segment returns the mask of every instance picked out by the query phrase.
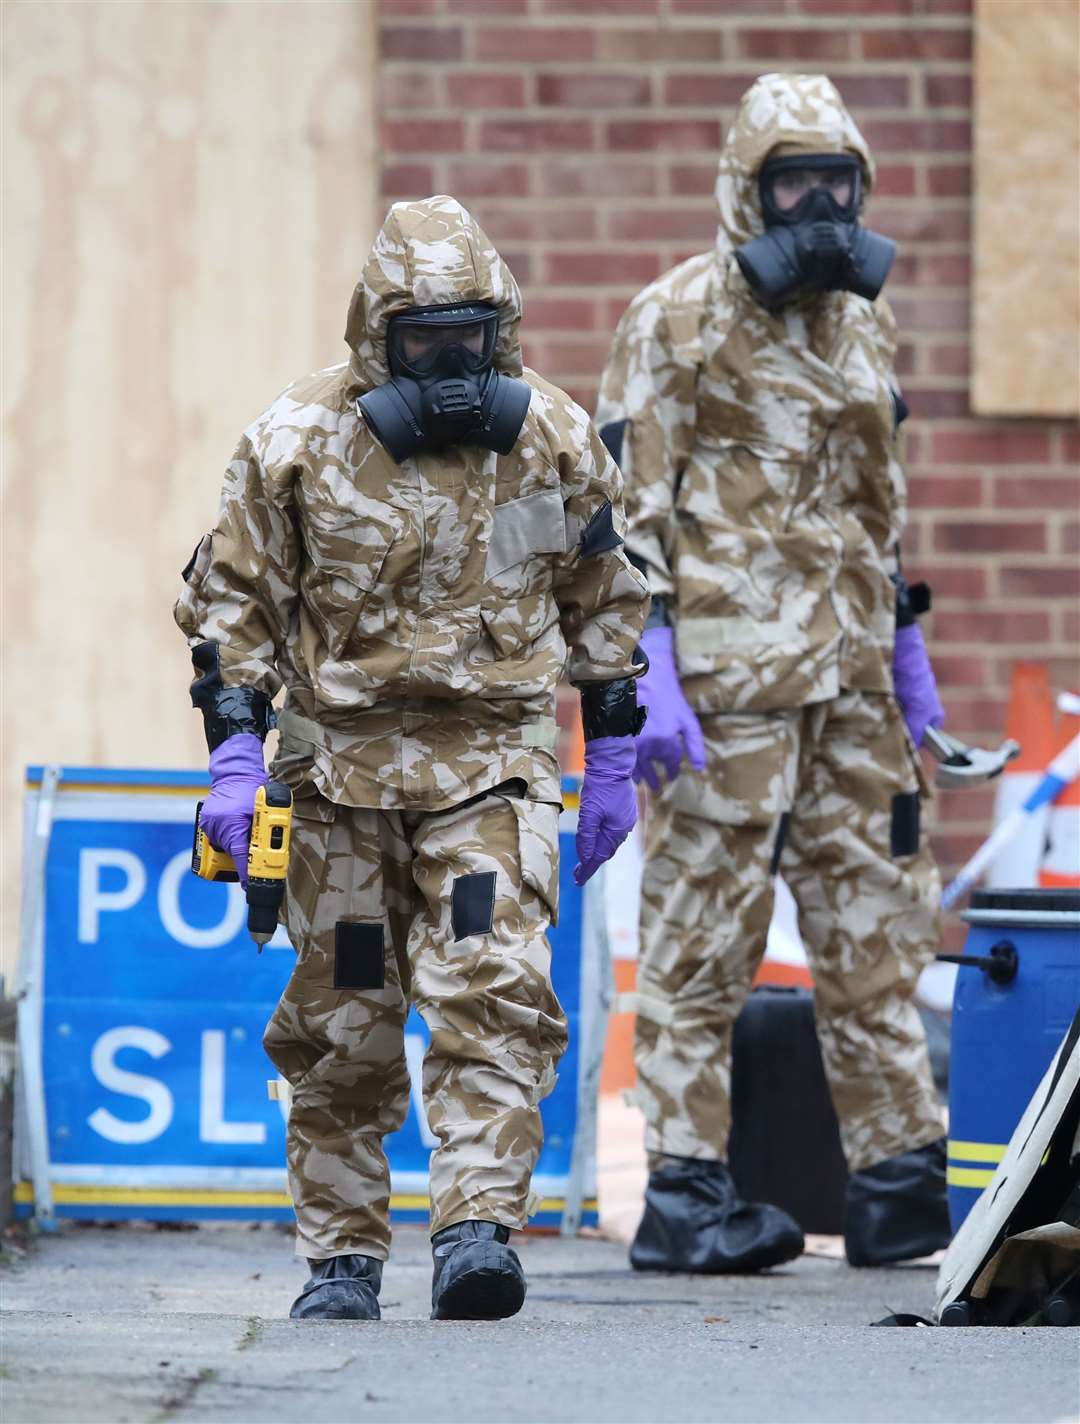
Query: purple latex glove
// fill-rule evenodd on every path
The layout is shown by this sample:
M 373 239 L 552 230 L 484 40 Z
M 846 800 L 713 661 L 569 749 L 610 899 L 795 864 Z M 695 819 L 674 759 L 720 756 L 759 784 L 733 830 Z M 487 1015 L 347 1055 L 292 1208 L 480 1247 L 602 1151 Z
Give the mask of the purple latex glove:
M 246 887 L 248 859 L 255 795 L 267 778 L 263 757 L 263 744 L 255 734 L 238 733 L 229 737 L 210 753 L 209 768 L 212 780 L 211 791 L 202 805 L 201 824 L 212 845 L 227 852 L 233 859 L 242 884 Z
M 896 629 L 893 659 L 893 675 L 895 694 L 915 746 L 920 748 L 927 726 L 940 727 L 944 722 L 944 711 L 937 692 L 936 683 L 921 631 L 916 622 Z
M 574 882 L 581 887 L 611 857 L 633 829 L 637 819 L 636 797 L 632 777 L 636 756 L 634 739 L 629 736 L 596 738 L 585 742 L 585 767 L 579 807 L 576 846 L 579 861 L 574 870 Z
M 693 768 L 701 772 L 705 766 L 705 744 L 699 721 L 687 702 L 680 685 L 675 662 L 674 629 L 660 626 L 647 629 L 642 636 L 641 645 L 649 659 L 649 669 L 636 685 L 638 705 L 647 708 L 647 720 L 636 741 L 637 758 L 634 780 L 644 779 L 653 792 L 660 792 L 661 785 L 654 763 L 659 762 L 664 768 L 670 782 L 678 775 L 684 752 Z

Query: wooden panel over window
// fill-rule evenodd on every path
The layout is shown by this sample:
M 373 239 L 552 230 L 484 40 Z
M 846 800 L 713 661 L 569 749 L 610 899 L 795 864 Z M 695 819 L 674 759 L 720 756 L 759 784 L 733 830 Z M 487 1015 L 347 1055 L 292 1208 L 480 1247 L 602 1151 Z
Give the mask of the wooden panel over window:
M 972 406 L 979 415 L 1080 415 L 1080 9 L 1075 0 L 977 0 L 975 62 L 975 206 Z

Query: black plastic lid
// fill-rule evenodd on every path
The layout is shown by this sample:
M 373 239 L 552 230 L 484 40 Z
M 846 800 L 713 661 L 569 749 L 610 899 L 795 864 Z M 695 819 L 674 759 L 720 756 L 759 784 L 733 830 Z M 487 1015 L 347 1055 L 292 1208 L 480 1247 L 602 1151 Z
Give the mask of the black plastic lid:
M 971 894 L 971 909 L 990 910 L 1065 911 L 1080 912 L 1080 889 L 1066 888 L 1019 888 L 1013 889 L 976 890 Z

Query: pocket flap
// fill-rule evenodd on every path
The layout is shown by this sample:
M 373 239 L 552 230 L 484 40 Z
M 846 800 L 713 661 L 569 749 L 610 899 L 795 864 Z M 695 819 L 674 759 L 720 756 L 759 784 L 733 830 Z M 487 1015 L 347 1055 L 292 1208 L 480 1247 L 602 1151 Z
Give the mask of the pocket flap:
M 370 548 L 355 544 L 350 547 L 341 547 L 342 540 L 332 552 L 312 538 L 308 540 L 305 551 L 311 568 L 310 577 L 339 581 L 361 593 L 368 593 L 377 582 L 388 552 L 386 543 Z
M 485 578 L 489 579 L 533 555 L 566 553 L 565 515 L 560 491 L 551 489 L 500 504 L 493 509 L 493 521 L 485 567 Z

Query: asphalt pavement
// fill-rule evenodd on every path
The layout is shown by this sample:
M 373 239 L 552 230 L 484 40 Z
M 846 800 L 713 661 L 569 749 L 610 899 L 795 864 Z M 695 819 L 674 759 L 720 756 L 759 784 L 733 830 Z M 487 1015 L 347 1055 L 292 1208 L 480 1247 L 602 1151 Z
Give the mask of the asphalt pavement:
M 623 1244 L 602 1239 L 531 1236 L 516 1239 L 531 1284 L 523 1313 L 510 1321 L 485 1324 L 429 1321 L 430 1253 L 423 1228 L 398 1228 L 383 1280 L 381 1324 L 291 1322 L 287 1307 L 306 1276 L 287 1234 L 273 1226 L 209 1225 L 182 1231 L 68 1224 L 24 1254 L 6 1253 L 2 1285 L 0 1408 L 4 1424 L 68 1421 L 204 1422 L 353 1421 L 619 1421 L 784 1421 L 916 1421 L 920 1422 L 1069 1421 L 1080 1419 L 1080 1332 L 1075 1330 L 873 1329 L 868 1325 L 891 1310 L 928 1314 L 933 1298 L 934 1270 L 855 1271 L 830 1255 L 806 1255 L 782 1271 L 746 1278 L 640 1275 L 629 1271 Z

